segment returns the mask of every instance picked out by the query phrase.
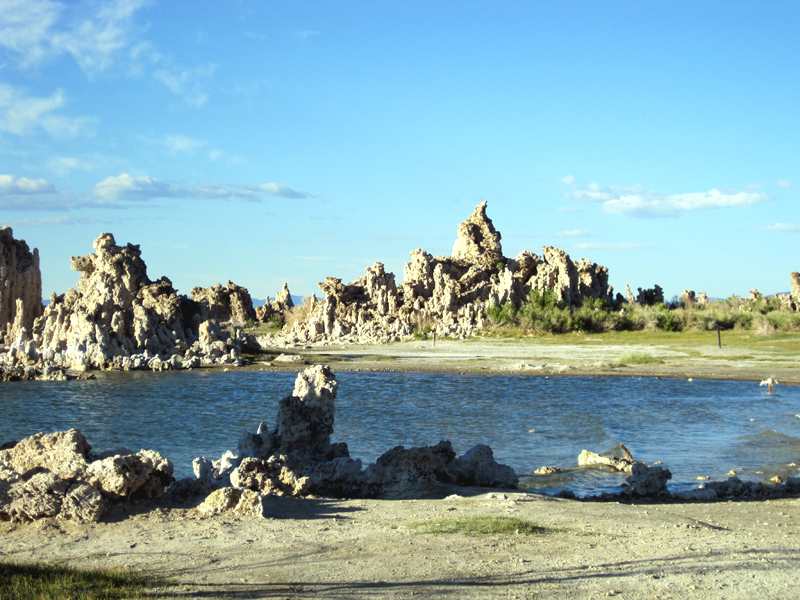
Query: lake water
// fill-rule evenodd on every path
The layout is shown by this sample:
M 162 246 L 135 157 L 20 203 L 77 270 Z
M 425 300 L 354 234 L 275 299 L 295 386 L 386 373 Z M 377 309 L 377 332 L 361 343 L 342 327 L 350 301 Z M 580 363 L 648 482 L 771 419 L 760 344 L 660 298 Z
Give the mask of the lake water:
M 724 481 L 728 470 L 735 470 L 742 479 L 762 480 L 777 474 L 797 474 L 800 458 L 800 387 L 777 386 L 773 395 L 754 382 L 693 381 L 669 379 L 503 376 L 477 376 L 429 373 L 381 373 L 339 372 L 334 441 L 346 441 L 353 457 L 362 459 L 365 465 L 395 445 L 422 446 L 449 439 L 459 455 L 478 442 L 491 446 L 498 461 L 514 467 L 523 487 L 550 493 L 567 488 L 581 495 L 618 491 L 625 477 L 596 469 L 577 468 L 577 457 L 583 448 L 602 454 L 625 444 L 636 459 L 651 463 L 659 460 L 674 473 L 669 489 L 677 491 L 697 485 L 698 475 Z M 227 449 L 234 450 L 243 430 L 255 431 L 261 420 L 274 424 L 278 401 L 292 391 L 296 372 L 216 371 L 101 373 L 96 381 L 48 382 L 20 382 L 0 385 L 0 442 L 75 427 L 82 432 L 97 451 L 122 447 L 155 449 L 174 462 L 178 478 L 191 475 L 191 460 L 198 455 L 216 459 Z M 536 476 L 533 471 L 544 464 L 568 469 L 554 476 Z

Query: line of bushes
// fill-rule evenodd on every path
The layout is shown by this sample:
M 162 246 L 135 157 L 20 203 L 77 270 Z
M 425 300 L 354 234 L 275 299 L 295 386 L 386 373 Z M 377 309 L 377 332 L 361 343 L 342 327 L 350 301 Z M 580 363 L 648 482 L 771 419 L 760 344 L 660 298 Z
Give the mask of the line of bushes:
M 722 302 L 712 302 L 705 306 L 682 306 L 677 300 L 670 304 L 656 303 L 650 305 L 626 304 L 616 311 L 605 300 L 586 298 L 580 306 L 565 307 L 553 290 L 547 290 L 542 294 L 535 290 L 530 293 L 527 301 L 518 307 L 510 303 L 486 309 L 486 316 L 492 325 L 503 328 L 514 328 L 537 333 L 564 333 L 571 332 L 598 333 L 607 331 L 644 330 L 683 331 L 688 330 L 739 329 L 753 330 L 757 335 L 769 335 L 777 331 L 800 331 L 800 312 L 781 308 L 778 298 L 758 298 L 754 300 L 747 300 L 734 296 Z

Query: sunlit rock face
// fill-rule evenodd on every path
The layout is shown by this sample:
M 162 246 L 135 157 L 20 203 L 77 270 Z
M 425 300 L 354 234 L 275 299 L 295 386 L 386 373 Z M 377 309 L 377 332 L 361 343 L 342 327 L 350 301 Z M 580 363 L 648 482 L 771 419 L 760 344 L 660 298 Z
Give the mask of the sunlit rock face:
M 42 288 L 38 249 L 31 252 L 25 240 L 15 240 L 11 227 L 0 227 L 0 345 L 13 343 L 24 329 L 30 333 L 35 319 L 43 313 L 42 299 Z
M 256 344 L 240 333 L 232 337 L 222 331 L 206 305 L 178 294 L 167 277 L 151 282 L 138 245 L 117 246 L 113 234 L 103 233 L 94 242 L 95 253 L 72 259 L 71 268 L 80 273 L 77 289 L 71 289 L 62 295 L 53 294 L 49 305 L 28 329 L 22 329 L 5 353 L 0 354 L 0 367 L 14 368 L 36 365 L 43 374 L 52 366 L 78 370 L 110 368 L 126 370 L 147 368 L 157 370 L 192 367 L 202 364 L 239 364 L 242 346 Z M 237 286 L 238 297 L 244 294 Z
M 487 215 L 487 204 L 484 200 L 459 227 L 452 255 L 435 257 L 421 249 L 413 250 L 404 270 L 404 282 L 397 286 L 394 273 L 386 272 L 381 262 L 366 269 L 365 275 L 346 285 L 339 278 L 329 277 L 319 285 L 325 295 L 324 300 L 316 303 L 304 319 L 296 321 L 267 343 L 289 344 L 326 343 L 380 343 L 399 340 L 409 336 L 417 329 L 455 337 L 465 337 L 486 324 L 486 308 L 510 302 L 519 307 L 533 290 L 543 293 L 551 289 L 558 300 L 568 306 L 578 304 L 588 297 L 612 300 L 607 268 L 584 259 L 575 262 L 562 250 L 550 246 L 544 247 L 542 257 L 524 250 L 515 258 L 503 257 L 501 236 Z

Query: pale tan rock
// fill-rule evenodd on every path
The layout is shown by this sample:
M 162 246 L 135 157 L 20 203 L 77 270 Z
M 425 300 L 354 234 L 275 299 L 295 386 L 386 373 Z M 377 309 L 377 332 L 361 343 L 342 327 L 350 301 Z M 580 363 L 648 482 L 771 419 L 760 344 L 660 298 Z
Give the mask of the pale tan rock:
M 107 497 L 114 499 L 127 498 L 138 492 L 139 496 L 150 498 L 160 498 L 163 493 L 164 487 L 168 486 L 172 478 L 173 464 L 158 453 L 151 450 L 143 450 L 136 454 L 113 456 L 91 463 L 87 469 L 86 476 L 87 481 Z
M 206 288 L 196 287 L 191 290 L 191 299 L 201 305 L 204 319 L 213 319 L 224 323 L 229 322 L 239 324 L 244 324 L 249 321 L 256 319 L 256 313 L 253 306 L 251 297 L 247 289 L 228 281 L 225 287 L 219 284 Z
M 232 509 L 236 507 L 240 500 L 242 495 L 242 490 L 230 487 L 226 487 L 214 491 L 206 497 L 204 501 L 196 509 L 205 514 L 218 514 Z
M 555 474 L 561 472 L 560 468 L 549 466 L 542 466 L 534 471 L 534 474 L 541 475 L 548 475 Z
M 502 257 L 500 237 L 486 214 L 486 204 L 482 203 L 469 218 L 462 223 L 452 257 L 434 257 L 420 248 L 410 252 L 411 260 L 405 264 L 403 285 L 397 286 L 393 274 L 386 272 L 382 263 L 375 263 L 363 276 L 349 284 L 343 284 L 340 278 L 329 277 L 319 284 L 326 298 L 313 306 L 305 319 L 296 321 L 265 343 L 291 344 L 338 343 L 384 343 L 403 339 L 416 332 L 463 338 L 486 325 L 486 308 L 509 303 L 519 306 L 527 300 L 530 292 L 553 290 L 558 300 L 567 305 L 579 304 L 584 297 L 611 299 L 613 290 L 608 286 L 608 269 L 584 259 L 574 262 L 563 250 L 545 246 L 543 258 L 524 250 L 515 260 Z
M 45 469 L 64 479 L 73 479 L 83 477 L 88 466 L 87 457 L 88 453 L 91 448 L 83 435 L 76 429 L 49 434 L 40 433 L 22 440 L 10 449 L 0 451 L 0 462 L 4 463 L 20 474 L 36 468 Z
M 586 466 L 601 465 L 610 467 L 616 471 L 627 472 L 631 472 L 635 463 L 627 458 L 612 456 L 603 456 L 584 449 L 578 457 L 578 462 L 579 466 Z
M 31 251 L 24 240 L 14 240 L 11 227 L 0 227 L 0 345 L 4 343 L 10 344 L 17 338 L 23 328 L 28 332 L 32 331 L 34 320 L 43 313 L 41 278 L 38 249 Z
M 473 214 L 460 224 L 457 232 L 458 238 L 454 245 L 452 254 L 453 258 L 463 260 L 469 263 L 478 264 L 489 270 L 495 270 L 505 259 L 502 253 L 501 236 L 496 230 L 486 213 L 487 202 L 483 201 L 474 210 Z

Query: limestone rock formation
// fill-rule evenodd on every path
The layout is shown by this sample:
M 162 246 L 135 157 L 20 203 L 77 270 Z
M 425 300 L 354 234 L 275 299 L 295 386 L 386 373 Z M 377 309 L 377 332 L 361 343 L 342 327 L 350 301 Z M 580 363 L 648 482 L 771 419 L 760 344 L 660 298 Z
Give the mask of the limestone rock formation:
M 196 287 L 191 290 L 191 299 L 200 305 L 202 314 L 205 319 L 214 319 L 222 323 L 233 323 L 241 325 L 256 318 L 256 313 L 253 306 L 251 297 L 247 289 L 229 281 L 225 287 L 219 284 L 206 288 Z
M 202 363 L 223 364 L 239 364 L 241 351 L 246 344 L 255 345 L 256 341 L 240 333 L 233 337 L 222 332 L 216 319 L 212 317 L 208 306 L 178 295 L 169 279 L 150 280 L 138 245 L 117 246 L 111 233 L 103 233 L 94 242 L 95 253 L 72 259 L 72 268 L 81 274 L 77 289 L 71 289 L 62 295 L 52 294 L 50 304 L 33 324 L 31 341 L 19 336 L 5 354 L 0 354 L 0 366 L 13 367 L 37 364 L 43 370 L 51 366 L 81 370 L 93 368 L 135 369 L 146 368 L 158 370 L 197 366 Z M 240 297 L 242 288 L 237 288 L 228 297 Z
M 24 329 L 29 333 L 36 318 L 42 314 L 42 288 L 38 249 L 31 252 L 24 240 L 14 240 L 11 227 L 0 227 L 0 345 L 13 343 Z
M 49 434 L 40 433 L 25 439 L 0 452 L 0 520 L 23 522 L 49 517 L 81 521 L 98 521 L 111 503 L 118 501 L 128 502 L 132 499 L 160 499 L 167 486 L 172 482 L 173 465 L 156 451 L 148 450 L 122 455 L 112 453 L 103 459 L 92 455 L 90 445 L 79 431 L 73 429 Z
M 201 457 L 194 461 L 195 476 L 201 484 L 198 489 L 233 489 L 248 491 L 264 497 L 271 495 L 304 496 L 310 494 L 344 497 L 410 497 L 429 491 L 438 484 L 490 487 L 517 488 L 518 479 L 512 468 L 497 463 L 490 448 L 479 444 L 457 458 L 449 441 L 442 441 L 436 446 L 406 449 L 400 446 L 388 451 L 373 464 L 362 471 L 362 461 L 351 458 L 346 444 L 329 442 L 334 429 L 334 406 L 338 383 L 328 367 L 313 366 L 298 375 L 292 395 L 281 400 L 275 427 L 271 429 L 263 422 L 255 434 L 245 433 L 238 445 L 238 455 L 228 450 L 218 462 Z M 204 502 L 203 511 L 239 510 L 240 496 L 237 492 L 216 493 Z M 249 496 L 247 512 L 252 512 L 253 497 Z M 189 485 L 177 482 L 188 489 Z
M 465 221 L 460 224 L 457 234 L 458 238 L 454 245 L 452 253 L 453 258 L 480 265 L 489 270 L 500 268 L 504 260 L 500 241 L 501 237 L 500 233 L 496 231 L 491 220 L 486 213 L 487 202 L 484 200 Z
M 791 293 L 790 291 L 791 300 L 795 307 L 795 310 L 800 310 L 800 272 L 793 272 L 790 274 L 791 286 Z
M 579 304 L 583 298 L 602 298 L 612 302 L 612 291 L 608 284 L 608 269 L 584 259 L 575 262 L 562 250 L 548 246 L 540 256 L 524 251 L 513 259 L 503 257 L 499 234 L 486 214 L 485 201 L 460 225 L 452 257 L 434 257 L 420 248 L 411 252 L 411 261 L 405 264 L 403 284 L 397 286 L 394 273 L 386 272 L 382 263 L 375 263 L 363 276 L 348 284 L 343 284 L 341 279 L 329 277 L 319 285 L 325 295 L 324 300 L 314 304 L 305 320 L 297 321 L 266 342 L 279 345 L 304 344 L 386 342 L 400 340 L 418 330 L 430 330 L 440 335 L 465 337 L 486 324 L 486 308 L 508 302 L 520 306 L 532 291 L 553 291 L 557 299 L 567 305 Z
M 285 317 L 294 307 L 290 292 L 287 283 L 284 283 L 282 288 L 276 295 L 276 300 L 270 301 L 268 296 L 264 305 L 255 309 L 256 319 L 261 322 L 266 322 L 274 315 L 283 315 Z

